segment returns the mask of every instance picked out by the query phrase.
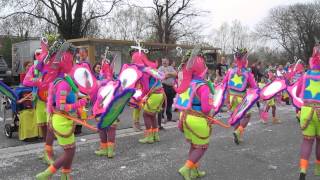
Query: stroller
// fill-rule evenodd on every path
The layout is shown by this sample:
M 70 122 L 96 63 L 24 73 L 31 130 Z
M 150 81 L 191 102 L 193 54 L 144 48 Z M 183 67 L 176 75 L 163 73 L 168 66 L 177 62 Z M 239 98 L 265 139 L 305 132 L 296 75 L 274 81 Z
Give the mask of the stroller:
M 14 132 L 18 132 L 19 130 L 19 120 L 20 116 L 24 113 L 30 112 L 31 111 L 32 113 L 26 114 L 26 116 L 28 116 L 32 115 L 32 117 L 27 117 L 29 118 L 33 118 L 33 114 L 32 92 L 32 88 L 28 87 L 18 87 L 13 90 L 13 92 L 16 96 L 16 100 L 5 95 L 3 99 L 4 99 L 2 106 L 4 107 L 3 110 L 4 129 L 4 133 L 6 137 L 11 138 Z M 6 119 L 6 111 L 8 110 L 11 109 L 12 113 L 12 122 L 10 123 L 5 123 L 10 119 Z

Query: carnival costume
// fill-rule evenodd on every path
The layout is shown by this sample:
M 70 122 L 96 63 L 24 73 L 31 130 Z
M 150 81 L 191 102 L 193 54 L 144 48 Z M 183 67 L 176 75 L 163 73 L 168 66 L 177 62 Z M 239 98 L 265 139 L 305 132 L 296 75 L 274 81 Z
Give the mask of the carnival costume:
M 119 120 L 117 120 L 109 127 L 105 129 L 99 129 L 100 145 L 99 149 L 95 152 L 96 155 L 101 156 L 106 156 L 109 158 L 113 158 L 115 154 L 114 152 L 115 150 L 115 144 L 116 132 L 117 124 Z M 102 67 L 100 73 L 101 80 L 103 81 L 102 84 L 105 84 L 106 82 L 114 80 L 113 77 L 113 67 L 111 64 L 109 59 L 107 59 L 107 53 L 106 51 L 105 56 L 105 57 L 102 61 Z
M 163 104 L 165 100 L 164 92 L 160 81 L 149 74 L 144 72 L 140 80 L 139 80 L 141 85 L 143 97 L 142 102 L 143 116 L 146 129 L 145 130 L 145 137 L 139 140 L 140 143 L 151 143 L 160 141 L 159 130 L 156 116 L 159 111 L 160 113 Z M 156 69 L 158 65 L 156 63 L 152 63 L 143 52 L 132 52 L 132 62 L 140 66 L 147 66 Z
M 179 129 L 183 132 L 186 139 L 190 143 L 190 147 L 188 159 L 183 167 L 179 169 L 179 173 L 187 180 L 204 176 L 205 172 L 198 170 L 199 165 L 199 161 L 206 151 L 209 143 L 212 130 L 211 124 L 208 119 L 208 116 L 213 116 L 214 112 L 212 107 L 209 103 L 213 93 L 210 89 L 206 81 L 204 80 L 207 70 L 204 57 L 197 53 L 194 57 L 190 57 L 187 63 L 182 66 L 182 70 L 178 74 L 178 86 L 176 89 L 177 95 L 175 100 L 174 107 L 181 110 L 179 122 Z
M 138 140 L 141 143 L 152 143 L 160 141 L 159 130 L 157 121 L 156 117 L 157 113 L 161 111 L 162 105 L 165 101 L 165 97 L 163 89 L 160 80 L 164 78 L 163 76 L 159 77 L 159 73 L 156 69 L 158 65 L 150 61 L 146 56 L 145 51 L 141 51 L 141 49 L 137 50 L 134 50 L 130 52 L 132 60 L 132 64 L 127 67 L 131 67 L 140 74 L 139 79 L 135 82 L 134 86 L 139 94 L 139 95 L 134 96 L 130 102 L 131 105 L 138 109 L 143 110 L 143 116 L 146 129 L 145 128 L 144 138 Z M 133 112 L 137 114 L 134 118 L 138 119 L 138 110 Z M 122 78 L 121 72 L 119 78 Z M 139 45 L 138 48 L 142 48 Z
M 260 116 L 262 120 L 263 123 L 266 124 L 269 118 L 269 109 L 272 108 L 272 124 L 281 123 L 276 117 L 276 97 L 273 97 L 265 102 L 265 106 L 263 110 L 260 114 Z M 273 82 L 276 78 L 274 73 L 271 71 L 269 71 L 268 74 L 268 83 L 269 83 Z M 259 86 L 260 90 L 261 89 L 264 88 Z
M 35 110 L 37 122 L 38 125 L 41 129 L 43 136 L 45 140 L 45 147 L 43 159 L 46 163 L 51 164 L 53 163 L 53 147 L 52 147 L 54 140 L 54 135 L 51 129 L 47 127 L 48 120 L 47 118 L 48 116 L 46 110 L 46 103 L 47 101 L 49 84 L 55 79 L 58 72 L 56 66 L 53 62 L 56 56 L 57 51 L 59 47 L 60 43 L 57 43 L 57 37 L 53 35 L 47 35 L 47 37 L 41 40 L 41 53 L 36 55 L 37 60 L 33 66 L 29 69 L 24 79 L 23 84 L 25 86 L 33 87 L 35 91 L 34 90 L 35 102 Z
M 234 56 L 236 63 L 236 67 L 229 69 L 223 81 L 224 84 L 227 84 L 228 93 L 229 95 L 230 108 L 233 112 L 235 110 L 239 103 L 241 103 L 246 94 L 247 88 L 251 88 L 256 89 L 257 85 L 253 75 L 246 67 L 248 62 L 247 57 L 248 57 L 248 53 L 246 49 L 237 49 L 234 55 Z M 238 144 L 243 141 L 242 137 L 243 137 L 244 130 L 249 122 L 250 121 L 251 113 L 247 112 L 241 121 L 235 125 L 235 130 L 233 134 L 234 136 L 234 141 L 237 145 Z
M 36 179 L 40 180 L 49 179 L 58 169 L 62 167 L 62 171 L 61 180 L 70 179 L 71 168 L 72 162 L 75 152 L 75 138 L 74 133 L 75 123 L 64 115 L 70 115 L 74 113 L 78 113 L 80 114 L 87 101 L 86 99 L 77 100 L 77 97 L 75 87 L 71 79 L 67 74 L 71 71 L 73 64 L 73 60 L 75 49 L 68 43 L 62 40 L 60 40 L 61 45 L 58 49 L 57 53 L 52 57 L 52 66 L 56 69 L 55 74 L 51 74 L 51 78 L 55 79 L 50 85 L 48 95 L 47 110 L 49 114 L 49 125 L 52 129 L 57 139 L 58 143 L 64 150 L 64 154 L 61 156 L 51 165 L 44 171 L 36 175 Z
M 305 71 L 304 68 L 304 64 L 303 66 L 302 61 L 300 58 L 299 60 L 295 59 L 297 61 L 296 63 L 291 65 L 288 69 L 287 79 L 288 79 L 290 85 L 294 85 L 303 75 Z M 296 117 L 299 122 L 300 120 L 300 108 L 296 107 Z M 291 98 L 292 100 L 292 97 Z
M 301 107 L 300 120 L 300 126 L 302 131 L 303 137 L 303 141 L 301 146 L 300 163 L 300 180 L 304 180 L 305 178 L 314 141 L 316 141 L 316 147 L 315 151 L 316 155 L 315 168 L 314 174 L 320 177 L 320 120 L 319 122 L 320 114 L 320 59 L 320 45 L 316 45 L 313 50 L 313 54 L 309 61 L 310 68 L 300 79 L 297 83 L 297 95 L 301 98 L 303 102 L 303 106 Z

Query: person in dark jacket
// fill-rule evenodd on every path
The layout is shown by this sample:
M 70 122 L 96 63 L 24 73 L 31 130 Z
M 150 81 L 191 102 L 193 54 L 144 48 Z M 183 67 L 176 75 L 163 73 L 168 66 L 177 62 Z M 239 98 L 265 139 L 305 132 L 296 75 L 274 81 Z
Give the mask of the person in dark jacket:
M 264 77 L 264 75 L 261 70 L 261 62 L 257 61 L 259 62 L 253 64 L 251 67 L 252 72 L 256 81 L 259 82 L 260 82 L 262 77 Z

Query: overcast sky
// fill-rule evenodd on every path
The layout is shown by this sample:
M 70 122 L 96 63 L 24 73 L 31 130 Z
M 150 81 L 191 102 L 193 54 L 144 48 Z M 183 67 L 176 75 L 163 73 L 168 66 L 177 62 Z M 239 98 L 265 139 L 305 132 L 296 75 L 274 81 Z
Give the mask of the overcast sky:
M 252 28 L 262 19 L 268 15 L 268 11 L 272 8 L 277 6 L 293 4 L 299 2 L 312 2 L 316 0 L 195 0 L 193 3 L 201 9 L 207 10 L 211 13 L 206 18 L 201 21 L 209 22 L 210 28 L 218 28 L 223 22 L 227 22 L 231 23 L 234 19 L 238 19 L 244 24 Z

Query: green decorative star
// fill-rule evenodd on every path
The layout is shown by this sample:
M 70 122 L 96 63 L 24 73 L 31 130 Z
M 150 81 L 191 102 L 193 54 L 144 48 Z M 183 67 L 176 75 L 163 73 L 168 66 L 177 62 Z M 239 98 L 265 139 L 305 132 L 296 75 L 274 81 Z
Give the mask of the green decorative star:
M 234 74 L 233 79 L 232 77 L 232 81 L 236 87 L 238 84 L 240 84 L 244 83 L 242 81 L 242 76 L 237 75 L 239 74 Z
M 191 89 L 189 87 L 185 92 L 180 95 L 180 96 L 182 103 L 183 105 L 184 103 L 184 102 L 188 100 L 190 98 L 189 94 Z
M 310 80 L 310 84 L 309 85 L 306 89 L 306 90 L 311 92 L 312 98 L 316 97 L 320 92 L 320 81 L 318 81 Z

